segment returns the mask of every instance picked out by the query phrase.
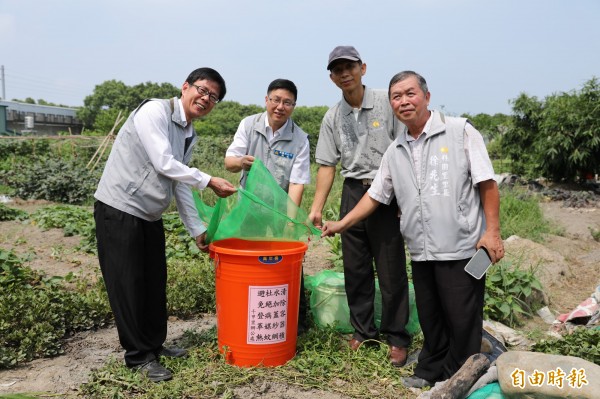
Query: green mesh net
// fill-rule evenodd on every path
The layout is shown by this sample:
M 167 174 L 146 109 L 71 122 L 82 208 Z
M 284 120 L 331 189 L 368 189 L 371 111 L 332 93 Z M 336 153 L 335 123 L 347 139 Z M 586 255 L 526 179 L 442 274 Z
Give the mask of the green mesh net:
M 269 240 L 306 241 L 312 236 L 320 236 L 321 232 L 310 221 L 306 212 L 295 205 L 286 192 L 281 188 L 261 161 L 256 158 L 247 179 L 245 189 L 239 187 L 237 193 L 225 198 L 219 198 L 213 208 L 205 204 L 195 190 L 193 194 L 198 213 L 203 222 L 207 224 L 207 243 L 228 238 L 237 238 L 249 240 Z

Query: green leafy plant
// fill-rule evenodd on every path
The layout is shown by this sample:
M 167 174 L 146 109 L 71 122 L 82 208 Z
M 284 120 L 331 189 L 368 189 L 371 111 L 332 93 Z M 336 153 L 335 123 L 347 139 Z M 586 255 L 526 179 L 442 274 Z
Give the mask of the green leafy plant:
M 215 313 L 215 282 L 214 269 L 212 263 L 206 254 L 202 254 L 198 259 L 175 259 L 169 262 L 168 267 L 168 281 L 167 296 L 168 310 L 169 314 L 181 318 L 188 318 L 201 313 Z
M 166 240 L 166 255 L 167 259 L 198 259 L 201 253 L 196 244 L 195 240 L 190 236 L 177 213 L 167 213 L 163 215 L 163 222 Z
M 86 208 L 73 205 L 53 205 L 38 209 L 30 216 L 34 223 L 43 229 L 58 228 L 63 229 L 65 236 L 69 236 L 80 235 L 82 238 L 77 249 L 86 253 L 95 254 L 97 250 L 95 232 L 95 224 L 92 211 Z
M 583 327 L 578 327 L 571 333 L 566 335 L 559 339 L 542 339 L 532 347 L 532 351 L 567 356 L 575 356 L 589 361 L 596 364 L 600 364 L 600 329 L 595 329 Z
M 36 225 L 43 229 L 58 228 L 63 229 L 65 236 L 81 235 L 87 232 L 94 223 L 92 212 L 88 209 L 72 205 L 54 205 L 41 208 L 31 214 L 31 218 Z
M 75 160 L 64 160 L 60 158 L 48 157 L 39 157 L 34 159 L 16 163 L 12 169 L 3 171 L 0 175 L 0 182 L 13 188 L 16 196 L 26 199 L 41 199 L 68 204 L 82 204 L 90 200 L 99 180 L 99 175 L 88 171 L 85 166 Z
M 540 175 L 558 181 L 574 182 L 583 178 L 586 174 L 597 172 L 600 155 L 600 109 L 597 105 L 600 98 L 600 81 L 594 77 L 583 84 L 582 90 L 552 94 L 542 101 L 523 93 L 513 101 L 513 118 L 502 138 L 504 153 L 513 160 L 514 173 L 536 177 Z
M 326 237 L 325 240 L 330 245 L 329 251 L 331 255 L 328 259 L 333 263 L 333 270 L 339 272 L 343 272 L 343 260 L 341 234 L 337 234 L 332 237 Z M 340 206 L 339 201 L 326 207 L 323 213 L 323 221 L 333 220 L 332 221 L 338 220 L 339 216 L 339 208 Z
M 29 218 L 29 214 L 25 211 L 17 209 L 11 208 L 1 203 L 0 204 L 0 221 L 19 220 L 24 220 Z
M 9 159 L 15 157 L 24 157 L 39 156 L 51 153 L 50 140 L 46 139 L 41 139 L 21 140 L 17 139 L 13 140 L 8 139 L 0 141 L 0 159 Z
M 535 269 L 531 268 L 524 270 L 506 260 L 503 260 L 490 268 L 487 273 L 484 312 L 485 317 L 495 320 L 510 326 L 516 326 L 521 323 L 520 318 L 524 316 L 530 318 L 532 307 L 540 301 L 539 296 L 535 294 L 542 292 L 542 286 L 535 274 Z
M 22 265 L 22 260 L 11 252 L 0 249 L 0 369 L 14 366 L 20 363 L 41 357 L 53 356 L 62 353 L 62 339 L 70 332 L 102 326 L 110 319 L 110 311 L 101 281 L 92 285 L 71 275 L 63 277 L 48 277 Z
M 341 239 L 341 235 L 338 234 L 332 237 L 326 237 L 326 240 L 330 246 L 329 251 L 331 255 L 328 259 L 333 263 L 333 270 L 339 272 L 343 272 L 343 259 Z

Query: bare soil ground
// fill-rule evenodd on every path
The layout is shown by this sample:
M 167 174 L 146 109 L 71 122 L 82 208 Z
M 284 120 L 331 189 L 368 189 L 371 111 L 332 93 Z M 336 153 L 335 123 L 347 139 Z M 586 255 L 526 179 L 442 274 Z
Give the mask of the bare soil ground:
M 552 311 L 556 314 L 568 312 L 589 296 L 600 283 L 600 243 L 593 240 L 590 229 L 600 230 L 600 208 L 564 208 L 559 201 L 542 204 L 544 215 L 565 230 L 564 236 L 550 236 L 544 244 L 540 244 L 514 237 L 506 241 L 507 258 L 520 259 L 522 264 L 537 267 Z M 0 371 L 0 394 L 7 393 L 42 392 L 55 397 L 76 396 L 79 385 L 87 381 L 92 370 L 101 367 L 109 357 L 123 358 L 115 327 L 94 331 L 82 332 L 68 339 L 64 354 L 53 358 L 36 360 L 14 369 Z M 30 256 L 28 265 L 49 275 L 65 275 L 70 272 L 95 278 L 98 268 L 97 258 L 76 251 L 80 237 L 63 237 L 62 230 L 43 231 L 30 223 L 14 222 L 0 222 L 0 241 L 2 248 L 14 250 L 17 254 Z M 333 393 L 314 390 L 306 391 L 282 384 L 266 383 L 261 386 L 239 388 L 236 392 L 236 397 L 252 398 L 341 399 L 346 397 Z M 330 266 L 328 244 L 323 240 L 316 240 L 310 243 L 305 259 L 304 272 L 310 275 Z M 170 320 L 167 343 L 176 342 L 186 330 L 200 330 L 215 325 L 215 316 L 208 315 L 196 320 Z M 45 203 L 18 201 L 7 205 L 31 212 Z M 550 328 L 536 315 L 524 328 L 529 329 L 546 329 Z

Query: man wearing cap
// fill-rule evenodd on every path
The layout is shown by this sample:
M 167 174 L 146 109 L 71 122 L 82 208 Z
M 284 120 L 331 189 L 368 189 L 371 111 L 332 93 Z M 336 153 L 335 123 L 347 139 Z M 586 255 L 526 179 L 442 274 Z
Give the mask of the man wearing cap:
M 316 190 L 309 217 L 315 226 L 322 227 L 322 212 L 334 180 L 337 164 L 341 162 L 341 174 L 344 178 L 340 212 L 340 219 L 350 212 L 367 191 L 378 169 L 384 152 L 396 137 L 402 125 L 394 118 L 386 91 L 370 89 L 362 84 L 362 77 L 366 72 L 366 65 L 355 48 L 351 46 L 338 46 L 330 53 L 327 67 L 332 82 L 342 90 L 342 99 L 327 111 L 322 122 L 315 155 L 319 168 L 317 173 Z M 371 215 L 342 234 L 342 245 L 346 292 L 350 313 L 350 321 L 355 330 L 349 345 L 352 350 L 357 350 L 364 341 L 379 339 L 379 333 L 385 334 L 390 350 L 390 359 L 393 365 L 400 367 L 405 365 L 410 338 L 406 330 L 409 314 L 408 283 L 403 239 L 399 231 L 399 212 L 395 199 L 390 205 L 382 205 Z M 382 312 L 380 330 L 376 328 L 374 320 L 375 274 L 373 267 L 374 260 L 382 298 Z

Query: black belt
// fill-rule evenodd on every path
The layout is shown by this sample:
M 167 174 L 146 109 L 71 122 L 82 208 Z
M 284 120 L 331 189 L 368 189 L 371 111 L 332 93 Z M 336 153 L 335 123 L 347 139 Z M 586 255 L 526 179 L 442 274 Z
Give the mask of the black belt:
M 346 178 L 346 180 L 347 180 L 361 184 L 364 186 L 368 186 L 372 185 L 373 179 L 360 179 L 350 178 Z

